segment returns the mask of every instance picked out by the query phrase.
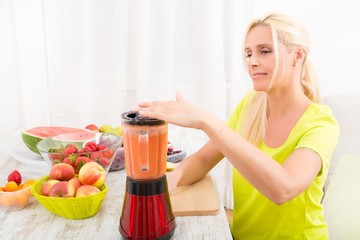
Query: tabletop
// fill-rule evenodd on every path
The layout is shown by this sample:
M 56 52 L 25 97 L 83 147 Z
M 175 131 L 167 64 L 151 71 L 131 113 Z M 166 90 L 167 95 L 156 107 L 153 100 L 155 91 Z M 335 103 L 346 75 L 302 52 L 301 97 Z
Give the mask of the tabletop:
M 109 189 L 108 193 L 98 213 L 93 217 L 81 220 L 70 220 L 51 213 L 39 204 L 35 199 L 25 208 L 19 211 L 10 211 L 0 208 L 0 233 L 1 239 L 37 239 L 58 239 L 62 240 L 69 239 L 122 239 L 118 229 L 125 189 L 125 184 L 126 174 L 125 170 L 109 172 L 106 183 Z M 206 216 L 186 216 L 176 217 L 176 222 L 177 226 L 174 235 L 172 239 L 186 240 L 187 239 L 232 239 L 224 208 L 220 206 L 220 213 L 216 215 Z M 49 166 L 38 164 L 28 164 L 17 160 L 11 156 L 5 153 L 0 153 L 0 174 L 5 174 L 15 169 L 26 172 L 30 171 L 41 176 L 47 175 L 49 171 Z

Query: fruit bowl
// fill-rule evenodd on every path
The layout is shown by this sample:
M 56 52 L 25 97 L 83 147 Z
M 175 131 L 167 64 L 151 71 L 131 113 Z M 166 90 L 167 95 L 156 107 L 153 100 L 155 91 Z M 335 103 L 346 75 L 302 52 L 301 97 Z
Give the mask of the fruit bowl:
M 4 209 L 14 211 L 20 210 L 26 207 L 31 203 L 32 203 L 34 199 L 32 196 L 31 191 L 31 187 L 37 177 L 33 174 L 29 173 L 24 173 L 26 174 L 22 174 L 22 183 L 19 185 L 17 190 L 11 191 L 7 191 L 5 190 L 5 186 L 8 181 L 7 180 L 7 175 L 0 175 L 0 182 L 1 186 L 0 197 L 0 209 Z
M 87 162 L 94 161 L 98 163 L 108 172 L 122 143 L 122 137 L 111 134 L 95 132 L 90 133 L 78 132 L 70 133 L 62 134 L 47 138 L 37 143 L 37 148 L 42 156 L 49 165 L 50 167 L 58 163 L 63 162 L 67 163 L 73 166 L 78 174 L 81 167 Z
M 40 191 L 42 186 L 45 182 L 49 180 L 49 176 L 45 176 L 36 181 L 31 188 L 31 192 L 41 205 L 50 212 L 65 218 L 70 219 L 82 219 L 91 217 L 97 214 L 100 209 L 104 199 L 106 196 L 108 189 L 105 184 L 100 188 L 100 192 L 89 196 L 75 197 L 66 198 L 62 197 L 52 197 L 41 195 Z

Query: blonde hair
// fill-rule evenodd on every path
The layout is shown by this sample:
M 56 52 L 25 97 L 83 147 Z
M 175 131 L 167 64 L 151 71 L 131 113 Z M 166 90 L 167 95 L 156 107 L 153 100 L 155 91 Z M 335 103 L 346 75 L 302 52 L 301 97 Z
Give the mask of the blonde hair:
M 251 29 L 259 25 L 269 26 L 271 28 L 273 40 L 275 57 L 274 74 L 268 88 L 271 88 L 276 78 L 279 74 L 279 52 L 278 41 L 287 47 L 290 52 L 300 47 L 305 51 L 305 57 L 302 66 L 301 80 L 300 84 L 305 95 L 313 102 L 320 102 L 320 97 L 318 89 L 316 76 L 308 55 L 310 50 L 309 45 L 309 39 L 307 31 L 299 22 L 287 15 L 278 13 L 274 13 L 264 17 L 264 18 L 254 20 L 250 23 L 245 35 L 245 39 Z M 240 127 L 241 135 L 250 142 L 257 146 L 265 137 L 267 118 L 267 94 L 264 92 L 255 92 L 253 97 L 250 102 L 246 113 L 245 118 Z

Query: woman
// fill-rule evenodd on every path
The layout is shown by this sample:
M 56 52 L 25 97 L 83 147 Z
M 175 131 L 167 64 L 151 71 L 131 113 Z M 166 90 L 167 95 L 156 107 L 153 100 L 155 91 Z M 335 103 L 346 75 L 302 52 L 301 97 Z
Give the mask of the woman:
M 233 220 L 230 228 L 235 239 L 329 239 L 327 225 L 324 220 L 321 202 L 324 184 L 329 168 L 330 157 L 337 143 L 339 132 L 338 125 L 327 106 L 319 104 L 319 96 L 316 82 L 309 60 L 309 42 L 306 30 L 297 22 L 285 14 L 271 14 L 262 19 L 256 20 L 251 23 L 245 36 L 244 51 L 246 66 L 253 83 L 253 90 L 244 97 L 225 124 L 209 113 L 191 104 L 178 94 L 175 101 L 163 102 L 145 102 L 139 104 L 140 115 L 158 118 L 180 126 L 200 129 L 208 135 L 209 141 L 197 152 L 183 160 L 176 170 L 167 176 L 170 188 L 196 182 L 205 176 L 225 156 L 233 165 L 233 189 L 234 197 Z

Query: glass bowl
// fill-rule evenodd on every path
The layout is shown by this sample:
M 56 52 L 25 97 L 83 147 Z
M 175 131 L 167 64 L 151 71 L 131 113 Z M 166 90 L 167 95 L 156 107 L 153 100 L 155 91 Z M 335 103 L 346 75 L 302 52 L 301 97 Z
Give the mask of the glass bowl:
M 4 187 L 7 182 L 7 176 L 9 175 L 0 175 L 0 183 L 2 188 L 0 192 L 0 209 L 4 209 L 12 211 L 15 211 L 20 210 L 26 207 L 31 203 L 32 203 L 34 199 L 31 193 L 31 187 L 35 182 L 38 177 L 38 175 L 31 174 L 30 172 L 26 172 L 21 174 L 22 178 L 22 183 L 18 186 L 18 190 L 14 191 L 5 191 Z
M 91 133 L 93 134 L 79 132 L 62 134 L 47 138 L 37 143 L 37 148 L 44 159 L 48 163 L 50 167 L 58 163 L 64 162 L 70 164 L 75 168 L 75 172 L 78 173 L 80 169 L 86 162 L 93 161 L 98 163 L 108 172 L 118 151 L 122 144 L 122 138 L 116 135 L 97 132 Z
M 122 146 L 118 151 L 110 167 L 109 171 L 114 171 L 121 170 L 125 168 L 124 152 L 124 148 Z

